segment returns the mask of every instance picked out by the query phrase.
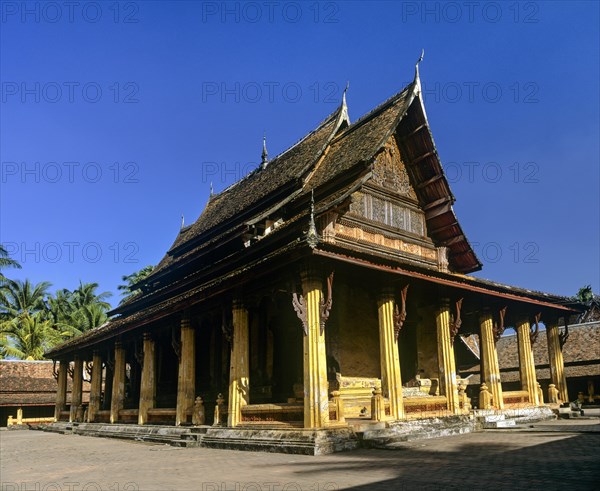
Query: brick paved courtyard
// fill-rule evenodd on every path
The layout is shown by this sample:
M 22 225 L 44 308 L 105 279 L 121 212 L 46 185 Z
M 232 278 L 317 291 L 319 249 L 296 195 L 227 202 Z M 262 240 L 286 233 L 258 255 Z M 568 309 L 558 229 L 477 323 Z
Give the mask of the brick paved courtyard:
M 0 431 L 1 491 L 126 490 L 225 490 L 254 491 L 351 489 L 545 489 L 600 489 L 600 420 L 576 421 L 555 421 L 520 430 L 500 430 L 405 443 L 397 450 L 364 450 L 318 457 L 191 448 L 187 449 L 125 441 L 31 431 Z

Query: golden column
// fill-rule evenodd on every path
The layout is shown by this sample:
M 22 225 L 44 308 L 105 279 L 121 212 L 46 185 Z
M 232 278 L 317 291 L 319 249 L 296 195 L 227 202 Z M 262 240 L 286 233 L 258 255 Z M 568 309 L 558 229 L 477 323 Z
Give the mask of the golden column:
M 188 417 L 191 417 L 195 395 L 195 331 L 191 325 L 191 320 L 186 313 L 181 320 L 181 341 L 179 362 L 178 379 L 177 405 L 176 412 L 176 426 L 188 423 Z
M 242 420 L 242 407 L 249 404 L 249 316 L 248 311 L 241 302 L 236 300 L 233 304 L 232 313 L 233 330 L 231 351 L 230 372 L 229 397 L 228 406 L 228 426 L 233 427 L 237 426 Z
M 380 347 L 380 355 L 382 386 L 383 396 L 390 400 L 390 415 L 392 419 L 397 420 L 404 418 L 404 410 L 402 394 L 402 386 L 398 344 L 395 337 L 394 322 L 394 293 L 392 289 L 385 289 L 380 296 L 378 300 L 378 312 Z
M 498 409 L 504 409 L 504 405 L 497 352 L 494 338 L 492 314 L 488 313 L 484 313 L 480 318 L 480 329 L 481 333 L 480 338 L 481 350 L 484 380 L 482 382 L 486 384 L 492 395 L 492 405 Z
M 83 361 L 76 354 L 74 361 L 73 380 L 71 397 L 70 416 L 69 421 L 72 422 L 76 421 L 77 417 L 77 411 L 79 407 L 82 403 L 82 393 L 83 371 Z
M 102 361 L 101 356 L 98 351 L 94 350 L 93 354 L 91 379 L 90 396 L 90 400 L 88 408 L 88 422 L 94 422 L 95 417 L 100 408 L 102 384 Z
M 546 330 L 551 378 L 552 383 L 554 384 L 559 393 L 559 397 L 562 402 L 569 402 L 564 365 L 564 361 L 557 322 L 553 321 L 546 326 Z
M 66 406 L 67 386 L 67 369 L 69 362 L 64 360 L 59 362 L 57 395 L 56 396 L 55 417 L 56 422 L 60 420 L 60 413 L 65 410 Z
M 155 360 L 155 343 L 148 332 L 143 334 L 143 362 L 140 387 L 140 394 L 138 418 L 138 424 L 142 425 L 147 423 L 148 417 L 148 410 L 155 407 L 156 389 Z
M 437 339 L 438 347 L 438 357 L 440 377 L 443 393 L 446 397 L 448 410 L 455 414 L 461 414 L 459 401 L 455 362 L 454 346 L 451 338 L 450 329 L 450 308 L 448 299 L 444 299 L 436 314 Z
M 517 319 L 516 327 L 518 342 L 520 375 L 522 390 L 527 391 L 529 395 L 529 403 L 536 406 L 540 405 L 537 387 L 537 382 L 535 370 L 535 365 L 530 336 L 531 330 L 529 320 L 525 317 Z
M 329 426 L 329 411 L 325 332 L 321 327 L 321 319 L 320 312 L 322 283 L 315 271 L 307 270 L 302 273 L 302 288 L 304 296 L 305 318 L 305 332 L 303 343 L 304 409 L 304 428 L 317 428 Z
M 119 412 L 124 408 L 125 385 L 126 367 L 125 354 L 125 350 L 120 341 L 115 342 L 115 350 L 114 365 L 110 414 L 110 423 L 117 423 L 119 418 Z

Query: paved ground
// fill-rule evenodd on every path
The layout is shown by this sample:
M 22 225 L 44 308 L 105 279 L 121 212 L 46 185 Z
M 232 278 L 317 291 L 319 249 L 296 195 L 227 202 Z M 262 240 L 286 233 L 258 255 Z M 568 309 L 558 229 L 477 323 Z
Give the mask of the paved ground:
M 117 440 L 31 431 L 0 431 L 0 478 L 2 491 L 94 491 L 102 489 L 114 491 L 154 490 L 258 491 L 356 489 L 372 490 L 385 489 L 489 489 L 545 489 L 600 489 L 600 419 L 577 421 L 556 421 L 516 430 L 498 430 L 406 443 L 396 451 L 366 450 L 317 457 L 194 448 L 186 449 Z

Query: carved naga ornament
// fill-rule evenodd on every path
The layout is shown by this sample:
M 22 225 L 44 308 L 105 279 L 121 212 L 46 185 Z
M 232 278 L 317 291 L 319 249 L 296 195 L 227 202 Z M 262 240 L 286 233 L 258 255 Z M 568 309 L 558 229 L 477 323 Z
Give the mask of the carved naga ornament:
M 450 323 L 450 338 L 452 344 L 462 324 L 461 315 L 461 310 L 462 306 L 463 298 L 461 298 L 456 301 L 455 306 L 456 310 L 456 314 L 452 316 Z
M 231 314 L 231 310 L 224 306 L 222 310 L 222 322 L 221 326 L 222 332 L 226 339 L 229 344 L 233 346 L 233 322 Z
M 180 339 L 181 337 L 179 329 L 175 327 L 173 327 L 171 331 L 171 344 L 172 348 L 178 359 L 181 357 L 181 344 Z
M 560 332 L 559 333 L 559 342 L 561 349 L 562 349 L 567 340 L 569 336 L 568 319 L 567 317 L 564 317 L 564 321 L 565 327 L 564 331 Z
M 541 312 L 539 313 L 534 315 L 534 326 L 535 326 L 530 332 L 530 341 L 531 345 L 534 345 L 539 335 L 539 322 L 541 318 Z
M 393 317 L 394 327 L 394 337 L 396 342 L 398 341 L 399 333 L 406 319 L 407 314 L 406 309 L 406 303 L 407 291 L 409 286 L 408 284 L 402 288 L 401 293 L 401 309 L 398 308 L 398 304 L 395 305 Z
M 326 323 L 329 317 L 332 306 L 332 288 L 334 272 L 332 272 L 327 278 L 327 300 L 322 293 L 319 308 L 320 335 L 323 335 Z M 308 324 L 306 300 L 302 294 L 298 295 L 295 291 L 292 294 L 292 305 L 298 317 L 302 324 L 304 335 L 308 335 L 309 328 Z
M 327 301 L 322 294 L 321 296 L 320 305 L 320 335 L 323 335 L 325 325 L 329 317 L 332 306 L 332 287 L 334 274 L 333 270 L 327 278 Z
M 56 365 L 56 360 L 53 360 L 53 365 L 52 370 L 54 379 L 57 380 L 58 380 L 59 375 L 58 372 Z
M 504 307 L 499 310 L 499 322 L 494 324 L 493 328 L 494 342 L 496 344 L 504 332 L 505 330 L 504 321 L 507 308 L 508 307 Z

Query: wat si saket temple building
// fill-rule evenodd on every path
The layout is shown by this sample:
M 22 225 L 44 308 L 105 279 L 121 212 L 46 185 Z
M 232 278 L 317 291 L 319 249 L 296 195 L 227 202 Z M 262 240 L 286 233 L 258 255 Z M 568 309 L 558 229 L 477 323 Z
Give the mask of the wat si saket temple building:
M 350 122 L 345 98 L 338 109 L 288 150 L 269 161 L 263 151 L 263 162 L 255 171 L 210 199 L 196 222 L 182 229 L 162 260 L 139 286 L 141 293 L 114 309 L 112 321 L 53 349 L 47 356 L 59 362 L 56 419 L 76 424 L 83 368 L 87 366 L 91 375 L 90 401 L 79 427 L 136 424 L 137 431 L 157 425 L 202 429 L 202 445 L 258 449 L 242 442 L 272 442 L 270 449 L 285 451 L 286 442 L 323 452 L 351 448 L 358 429 L 370 424 L 396 431 L 426 420 L 473 421 L 473 409 L 498 411 L 540 406 L 549 400 L 538 387 L 532 353 L 540 321 L 546 324 L 555 402 L 567 400 L 558 321 L 575 313 L 563 297 L 507 286 L 468 276 L 482 267 L 452 209 L 454 199 L 440 162 L 425 112 L 417 65 L 414 82 L 355 122 Z M 521 390 L 503 391 L 495 343 L 509 325 L 517 331 Z M 476 333 L 482 365 L 481 385 L 473 386 L 456 374 L 455 348 Z M 67 373 L 74 378 L 71 411 L 66 408 Z

